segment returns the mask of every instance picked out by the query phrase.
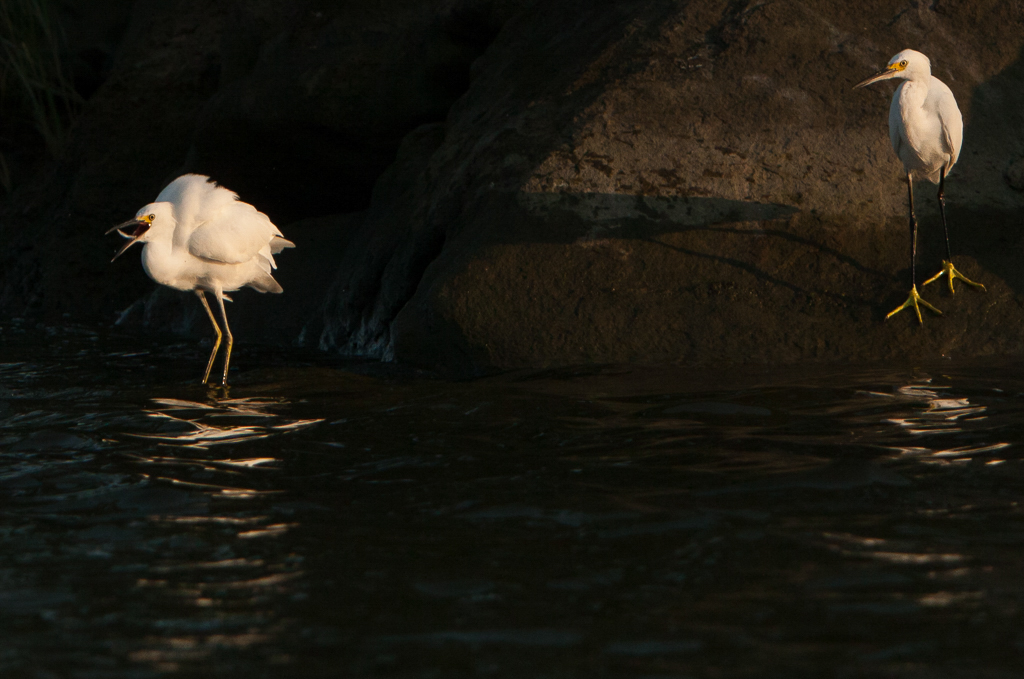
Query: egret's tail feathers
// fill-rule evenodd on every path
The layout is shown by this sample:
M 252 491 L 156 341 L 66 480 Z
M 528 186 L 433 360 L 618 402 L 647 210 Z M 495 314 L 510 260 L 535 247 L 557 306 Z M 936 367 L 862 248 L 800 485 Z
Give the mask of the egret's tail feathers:
M 269 252 L 265 251 L 256 256 L 255 261 L 260 268 L 267 274 L 272 274 L 272 270 L 277 268 L 276 263 L 273 259 L 273 257 Z
M 262 293 L 270 292 L 271 293 L 282 293 L 283 289 L 277 281 L 269 274 L 260 270 L 257 275 L 248 283 L 248 286 Z
M 270 240 L 270 245 L 272 254 L 278 254 L 286 248 L 294 248 L 295 244 L 290 241 L 279 236 L 275 236 Z

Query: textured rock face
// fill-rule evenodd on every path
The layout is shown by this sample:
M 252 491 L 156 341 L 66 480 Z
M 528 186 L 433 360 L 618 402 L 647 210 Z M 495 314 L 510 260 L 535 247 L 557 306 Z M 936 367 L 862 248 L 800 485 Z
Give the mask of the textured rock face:
M 930 8 L 878 2 L 670 3 L 645 2 L 602 7 L 564 2 L 556 19 L 541 24 L 525 13 L 511 21 L 474 69 L 473 85 L 449 116 L 444 144 L 432 155 L 414 226 L 442 234 L 444 246 L 389 327 L 366 314 L 362 334 L 390 338 L 396 359 L 476 370 L 527 365 L 615 361 L 712 363 L 869 359 L 1020 352 L 1020 231 L 1022 196 L 1003 178 L 1024 142 L 1021 10 L 1001 3 L 946 3 Z M 909 287 L 908 236 L 901 169 L 887 142 L 886 119 L 892 85 L 852 91 L 854 85 L 907 45 L 931 54 L 935 73 L 953 88 L 967 119 L 964 152 L 946 187 L 956 261 L 990 285 L 986 296 L 967 290 L 954 297 L 935 284 L 924 295 L 947 313 L 919 327 L 908 313 L 883 323 L 884 314 L 903 300 Z M 942 241 L 932 186 L 917 190 L 922 227 L 918 270 L 931 274 L 940 264 Z M 327 324 L 348 318 L 345 292 L 336 291 Z
M 68 160 L 12 205 L 35 210 L 6 222 L 5 308 L 106 316 L 130 307 L 124 322 L 207 333 L 199 308 L 170 293 L 156 293 L 134 265 L 110 271 L 101 231 L 145 202 L 182 169 L 210 174 L 268 213 L 300 247 L 280 260 L 284 297 L 236 301 L 239 336 L 312 345 L 346 354 L 391 358 L 468 374 L 511 367 L 592 362 L 762 363 L 1021 353 L 1024 322 L 1021 166 L 1024 151 L 1024 8 L 995 0 L 949 2 L 721 1 L 390 2 L 342 7 L 316 2 L 178 3 L 137 2 L 109 79 L 89 102 Z M 989 286 L 988 294 L 929 286 L 923 295 L 945 312 L 920 327 L 908 312 L 882 322 L 910 288 L 905 186 L 885 129 L 892 83 L 850 89 L 906 46 L 924 52 L 958 99 L 966 124 L 963 153 L 945 188 L 955 261 L 963 272 Z M 944 249 L 932 186 L 920 185 L 919 275 L 937 272 Z
M 220 90 L 205 107 L 197 128 L 190 166 L 244 193 L 260 194 L 266 208 L 286 220 L 363 209 L 375 180 L 392 161 L 404 135 L 421 123 L 443 121 L 452 103 L 468 86 L 470 64 L 482 51 L 500 25 L 502 13 L 490 3 L 451 4 L 413 0 L 388 0 L 378 3 L 338 3 L 337 7 L 306 1 L 238 3 L 224 34 Z

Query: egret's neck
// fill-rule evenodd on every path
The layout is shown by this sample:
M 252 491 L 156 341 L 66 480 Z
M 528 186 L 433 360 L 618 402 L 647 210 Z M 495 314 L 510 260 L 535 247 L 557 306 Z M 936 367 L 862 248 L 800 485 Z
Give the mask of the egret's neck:
M 174 255 L 172 243 L 161 240 L 144 243 L 141 257 L 143 267 L 149 277 L 158 283 L 169 286 L 174 287 L 173 283 L 178 276 L 181 266 L 179 258 Z
M 906 116 L 906 112 L 915 110 L 923 106 L 928 94 L 928 84 L 927 80 L 915 79 L 905 79 L 897 89 L 893 101 L 893 106 L 897 105 L 897 101 L 904 112 L 904 117 Z
M 930 69 L 925 67 L 926 68 L 917 68 L 904 71 L 903 75 L 903 79 L 910 82 L 927 83 L 931 77 Z

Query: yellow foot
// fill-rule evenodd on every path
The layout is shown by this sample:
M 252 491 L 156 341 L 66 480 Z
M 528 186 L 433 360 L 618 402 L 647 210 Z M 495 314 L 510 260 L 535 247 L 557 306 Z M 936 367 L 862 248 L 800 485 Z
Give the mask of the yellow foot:
M 963 281 L 967 284 L 974 287 L 979 288 L 984 292 L 986 289 L 984 285 L 970 280 L 961 274 L 954 266 L 950 260 L 943 260 L 943 267 L 941 271 L 923 283 L 924 286 L 947 274 L 948 277 L 949 287 L 952 294 L 956 294 L 953 284 L 954 279 L 959 279 Z
M 895 309 L 886 316 L 886 320 L 901 311 L 912 306 L 916 313 L 919 323 L 924 324 L 919 306 L 919 303 L 940 316 L 942 312 L 922 298 L 918 293 L 915 285 L 912 289 L 908 298 L 902 305 Z
M 215 402 L 219 400 L 230 398 L 230 386 L 226 385 L 218 385 L 210 383 L 206 385 L 207 397 Z

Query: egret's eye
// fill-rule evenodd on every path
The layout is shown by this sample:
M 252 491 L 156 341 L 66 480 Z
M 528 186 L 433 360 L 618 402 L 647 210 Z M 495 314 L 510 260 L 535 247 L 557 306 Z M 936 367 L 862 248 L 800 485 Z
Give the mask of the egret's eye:
M 154 214 L 150 214 L 149 216 L 148 214 L 148 218 L 151 222 L 155 219 L 155 215 Z
M 908 64 L 909 63 L 905 60 L 904 60 L 899 63 L 899 65 L 900 67 L 905 68 Z

